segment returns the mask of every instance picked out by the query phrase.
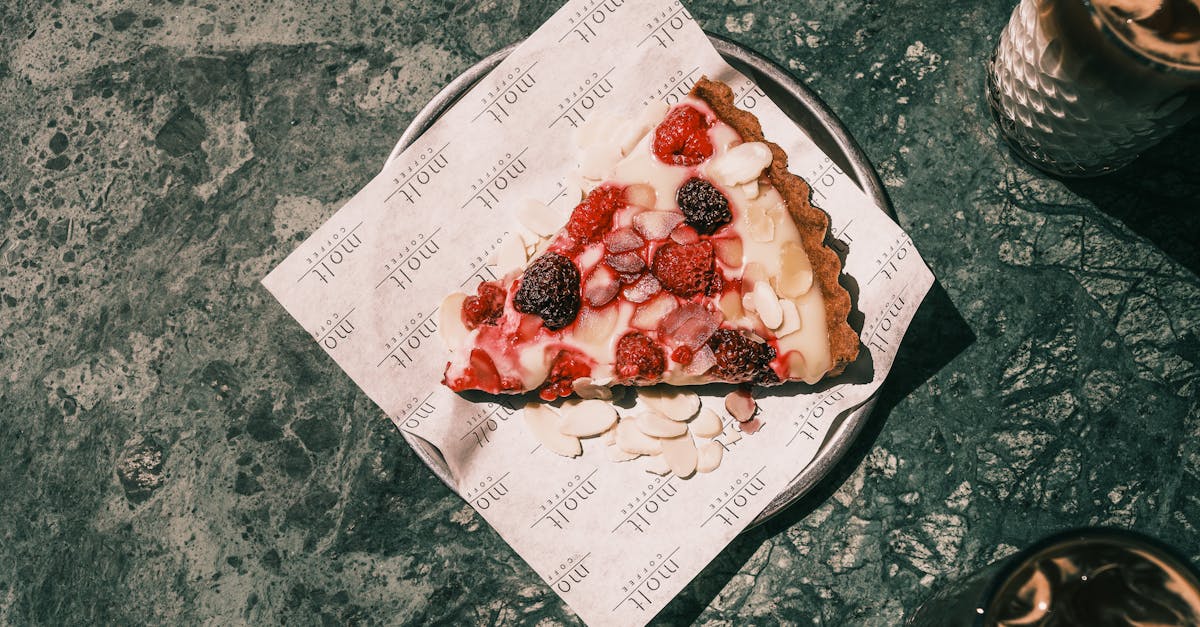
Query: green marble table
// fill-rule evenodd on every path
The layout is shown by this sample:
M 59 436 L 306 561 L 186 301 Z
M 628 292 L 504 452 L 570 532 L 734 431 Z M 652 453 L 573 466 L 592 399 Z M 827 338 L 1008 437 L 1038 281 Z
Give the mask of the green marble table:
M 401 129 L 442 85 L 473 62 L 532 31 L 558 3 L 343 0 L 36 2 L 0 3 L 0 447 L 0 624 L 323 623 L 573 623 L 576 619 L 484 522 L 423 467 L 396 431 L 259 285 L 259 279 L 378 170 Z M 1147 532 L 1200 559 L 1200 147 L 1200 127 L 1194 125 L 1119 174 L 1079 183 L 1051 179 L 1015 160 L 999 141 L 983 99 L 983 65 L 1011 8 L 1010 2 L 759 2 L 696 0 L 688 4 L 706 28 L 761 50 L 804 80 L 843 118 L 878 168 L 900 217 L 941 282 L 925 304 L 863 437 L 825 483 L 784 514 L 736 540 L 659 618 L 667 623 L 893 625 L 909 615 L 932 590 L 1047 533 L 1074 525 L 1113 525 Z

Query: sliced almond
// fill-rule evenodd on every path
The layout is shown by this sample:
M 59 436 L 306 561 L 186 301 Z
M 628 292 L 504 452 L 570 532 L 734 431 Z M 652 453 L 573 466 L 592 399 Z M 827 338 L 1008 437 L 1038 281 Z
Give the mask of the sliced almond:
M 594 184 L 584 179 L 575 171 L 571 171 L 566 174 L 563 181 L 565 200 L 565 204 L 572 206 L 576 205 L 585 197 L 587 192 L 592 188 Z
M 620 284 L 617 274 L 606 265 L 597 264 L 584 280 L 581 288 L 583 297 L 592 307 L 600 307 L 611 301 L 616 295 L 620 288 Z
M 467 295 L 456 291 L 446 296 L 439 307 L 438 314 L 438 327 L 439 333 L 448 350 L 453 351 L 461 347 L 463 341 L 470 332 L 466 327 L 462 318 L 462 307 Z
M 808 379 L 807 365 L 806 361 L 802 353 L 798 351 L 789 351 L 785 357 L 785 362 L 787 365 L 790 378 L 797 379 Z
M 598 309 L 587 307 L 581 309 L 575 325 L 574 340 L 595 347 L 605 346 L 609 343 L 619 315 L 618 308 L 614 306 L 609 306 Z
M 659 438 L 668 438 L 680 436 L 688 432 L 686 423 L 674 421 L 653 410 L 640 413 L 637 417 L 636 426 L 647 435 Z
M 709 473 L 719 467 L 723 457 L 724 447 L 715 441 L 709 440 L 704 440 L 696 443 L 697 455 L 696 471 L 700 473 Z
M 629 275 L 638 273 L 645 269 L 646 265 L 645 260 L 640 252 L 635 250 L 617 254 L 609 254 L 605 256 L 605 264 L 620 273 Z
M 698 452 L 691 435 L 685 435 L 679 437 L 669 438 L 661 440 L 662 455 L 673 473 L 680 477 L 687 477 L 695 472 L 698 459 Z
M 783 318 L 782 324 L 776 330 L 776 335 L 781 338 L 800 330 L 802 327 L 801 319 L 795 303 L 791 299 L 785 298 L 778 299 Z
M 645 330 L 656 330 L 664 318 L 676 309 L 678 305 L 675 297 L 668 293 L 663 292 L 646 302 L 638 306 L 630 322 L 633 327 Z
M 576 259 L 578 267 L 583 268 L 590 268 L 598 264 L 605 254 L 603 247 L 588 247 L 578 254 Z
M 620 125 L 619 119 L 612 115 L 598 113 L 589 117 L 574 133 L 575 142 L 578 147 L 589 150 L 597 146 L 611 142 L 612 130 Z
M 704 374 L 717 363 L 715 355 L 709 346 L 703 345 L 700 349 L 695 352 L 692 357 L 692 361 L 684 366 L 684 372 L 689 375 L 699 376 Z
M 614 462 L 623 462 L 632 460 L 642 456 L 635 453 L 630 453 L 615 445 L 610 445 L 605 447 L 606 456 L 609 461 Z
M 647 301 L 661 291 L 661 285 L 652 273 L 644 273 L 635 283 L 624 288 L 622 293 L 626 299 L 634 303 L 642 303 Z
M 638 119 L 649 127 L 653 127 L 658 125 L 666 115 L 671 106 L 661 100 L 654 100 L 647 104 L 640 114 Z
M 560 455 L 570 457 L 575 457 L 582 454 L 582 447 L 578 438 L 561 433 L 558 428 L 559 422 L 559 417 L 549 405 L 531 404 L 524 407 L 523 416 L 525 422 L 543 446 Z
M 602 181 L 622 157 L 619 146 L 608 143 L 602 143 L 588 149 L 581 154 L 578 173 L 587 180 Z
M 560 433 L 577 437 L 590 437 L 602 434 L 610 429 L 617 422 L 617 414 L 613 405 L 603 400 L 591 399 L 566 401 L 562 408 L 562 420 L 559 426 Z
M 626 201 L 631 205 L 649 209 L 654 209 L 657 199 L 657 195 L 655 189 L 651 185 L 641 183 L 632 185 L 626 187 Z
M 757 283 L 769 281 L 770 275 L 763 264 L 756 262 L 750 262 L 745 265 L 742 276 L 742 289 L 743 293 L 750 292 Z
M 671 234 L 672 230 L 684 220 L 683 214 L 678 211 L 644 211 L 634 216 L 633 223 L 635 230 L 648 240 L 660 240 L 668 238 Z
M 517 207 L 517 219 L 525 227 L 542 237 L 553 235 L 564 222 L 564 216 L 556 210 L 536 200 L 527 199 Z
M 527 250 L 527 258 L 530 259 L 535 258 L 547 251 L 553 240 L 548 237 L 540 237 L 535 234 L 533 238 L 533 243 Z
M 805 294 L 809 291 L 813 283 L 813 271 L 807 253 L 798 242 L 786 242 L 781 249 L 780 265 L 781 270 L 778 280 L 779 291 L 781 295 L 790 298 L 796 298 Z
M 754 202 L 747 205 L 745 213 L 747 224 L 747 232 L 751 239 L 757 242 L 770 242 L 774 240 L 775 234 L 775 222 L 762 203 Z
M 670 238 L 676 243 L 684 245 L 695 243 L 699 241 L 699 234 L 694 228 L 686 224 L 679 224 L 671 231 Z
M 622 156 L 628 155 L 646 135 L 654 125 L 639 119 L 632 119 L 621 125 L 616 132 L 616 136 L 619 149 Z
M 510 270 L 523 267 L 528 258 L 526 252 L 527 248 L 523 239 L 519 233 L 512 233 L 503 240 L 499 247 L 495 256 L 495 264 L 499 267 L 501 274 L 505 274 Z
M 748 435 L 752 435 L 762 428 L 764 424 L 762 420 L 755 418 L 754 419 L 744 422 L 737 423 L 737 429 Z
M 644 388 L 639 391 L 639 397 L 651 408 L 657 411 L 669 419 L 677 421 L 686 421 L 696 414 L 700 407 L 700 399 L 694 392 L 663 386 L 652 388 Z
M 519 351 L 518 360 L 524 373 L 522 380 L 526 386 L 531 388 L 539 385 L 545 380 L 549 370 L 549 360 L 543 347 L 533 346 Z
M 757 410 L 757 405 L 752 397 L 749 389 L 743 388 L 739 388 L 725 396 L 725 406 L 730 415 L 735 418 L 738 422 L 744 422 L 749 421 Z
M 736 268 L 741 267 L 743 260 L 743 245 L 740 237 L 734 236 L 730 237 L 715 238 L 711 240 L 716 257 L 722 264 L 729 268 Z
M 735 291 L 728 291 L 723 293 L 720 299 L 719 306 L 725 319 L 729 321 L 735 321 L 741 318 L 744 314 L 744 308 L 742 304 L 742 299 Z
M 635 250 L 645 245 L 645 240 L 640 236 L 630 227 L 621 227 L 610 232 L 604 236 L 604 247 L 606 252 L 613 253 L 621 253 Z
M 723 185 L 733 186 L 757 179 L 763 171 L 773 161 L 773 155 L 770 149 L 764 142 L 745 142 L 731 148 L 723 154 L 713 158 L 707 166 L 707 172 L 712 179 Z
M 617 425 L 616 445 L 627 452 L 645 455 L 655 455 L 661 452 L 661 444 L 659 440 L 643 433 L 638 427 L 634 418 L 621 418 Z
M 664 457 L 660 454 L 658 454 L 647 458 L 645 465 L 645 471 L 662 476 L 670 473 L 671 469 Z
M 739 190 L 750 200 L 756 199 L 760 193 L 759 184 L 757 180 L 753 180 L 745 183 L 739 186 Z
M 752 292 L 755 309 L 763 323 L 770 329 L 778 329 L 783 321 L 783 314 L 779 300 L 771 286 L 766 282 L 760 282 L 755 287 Z
M 741 306 L 745 312 L 756 313 L 756 309 L 753 292 L 742 294 L 741 301 Z
M 572 388 L 579 397 L 585 399 L 593 399 L 610 400 L 614 397 L 610 386 L 600 384 L 589 377 L 582 377 L 572 381 Z
M 703 408 L 695 419 L 691 421 L 689 425 L 692 433 L 697 436 L 704 438 L 713 438 L 721 434 L 723 427 L 722 421 L 716 413 L 709 409 Z

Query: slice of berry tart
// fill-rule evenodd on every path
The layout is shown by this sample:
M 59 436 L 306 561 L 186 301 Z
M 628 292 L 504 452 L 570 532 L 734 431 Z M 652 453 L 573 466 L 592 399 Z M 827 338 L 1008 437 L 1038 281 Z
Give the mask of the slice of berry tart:
M 453 294 L 442 305 L 439 322 L 452 354 L 443 382 L 456 391 L 475 389 L 495 393 L 536 391 L 545 400 L 566 396 L 605 397 L 609 385 L 689 385 L 716 382 L 776 384 L 786 381 L 814 382 L 842 372 L 856 357 L 860 341 L 847 322 L 851 299 L 838 282 L 840 259 L 826 244 L 829 216 L 809 203 L 809 185 L 787 171 L 787 156 L 778 146 L 764 139 L 757 117 L 734 106 L 731 90 L 722 83 L 701 79 L 687 98 L 669 109 L 664 105 L 632 132 L 619 133 L 621 146 L 610 147 L 608 160 L 583 159 L 592 187 L 561 229 L 547 228 L 545 215 L 533 216 L 545 239 L 532 245 L 533 259 L 494 282 L 481 283 L 475 295 Z M 518 262 L 524 263 L 527 242 L 516 245 Z

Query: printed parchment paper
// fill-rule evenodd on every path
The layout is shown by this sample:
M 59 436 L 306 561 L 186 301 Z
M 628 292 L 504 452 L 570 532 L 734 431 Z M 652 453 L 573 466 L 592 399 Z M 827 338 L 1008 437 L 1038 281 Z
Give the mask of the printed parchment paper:
M 346 204 L 262 281 L 269 291 L 398 427 L 432 442 L 444 454 L 461 494 L 588 624 L 645 624 L 739 533 L 811 461 L 835 419 L 867 400 L 884 380 L 904 332 L 933 279 L 907 235 L 864 195 L 754 84 L 726 64 L 679 1 L 571 0 Z M 817 388 L 796 385 L 771 388 L 759 401 L 764 429 L 729 445 L 718 470 L 685 480 L 648 474 L 640 461 L 608 463 L 599 442 L 586 440 L 584 456 L 568 460 L 540 447 L 521 421 L 515 399 L 478 395 L 468 400 L 439 385 L 448 354 L 437 336 L 437 306 L 450 291 L 473 292 L 479 282 L 496 278 L 488 261 L 516 223 L 514 210 L 521 200 L 534 198 L 562 211 L 564 221 L 579 197 L 566 183 L 578 157 L 573 130 L 594 115 L 634 115 L 653 99 L 677 102 L 702 74 L 733 86 L 739 106 L 758 115 L 767 136 L 788 151 L 792 170 L 813 184 L 814 202 L 831 214 L 833 235 L 848 247 L 845 271 L 858 291 L 856 306 L 863 316 L 861 360 L 843 378 Z M 722 415 L 723 387 L 704 397 L 704 403 Z

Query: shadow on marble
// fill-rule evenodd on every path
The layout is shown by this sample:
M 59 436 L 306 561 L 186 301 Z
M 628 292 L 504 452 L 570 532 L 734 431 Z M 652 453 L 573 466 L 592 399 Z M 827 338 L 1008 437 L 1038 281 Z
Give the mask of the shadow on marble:
M 859 435 L 843 457 L 814 489 L 773 518 L 739 536 L 700 573 L 657 617 L 654 624 L 688 624 L 694 622 L 717 597 L 764 541 L 786 531 L 826 502 L 855 471 L 873 448 L 892 411 L 899 403 L 946 366 L 973 343 L 976 337 L 939 282 L 935 282 L 911 323 L 890 374 L 880 390 L 878 402 Z
M 1200 247 L 1195 245 L 1200 233 L 1200 122 L 1198 118 L 1144 154 L 1126 168 L 1102 177 L 1063 181 L 1068 189 L 1092 202 L 1097 209 L 1153 243 L 1168 256 L 1195 274 L 1200 274 Z

